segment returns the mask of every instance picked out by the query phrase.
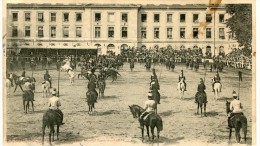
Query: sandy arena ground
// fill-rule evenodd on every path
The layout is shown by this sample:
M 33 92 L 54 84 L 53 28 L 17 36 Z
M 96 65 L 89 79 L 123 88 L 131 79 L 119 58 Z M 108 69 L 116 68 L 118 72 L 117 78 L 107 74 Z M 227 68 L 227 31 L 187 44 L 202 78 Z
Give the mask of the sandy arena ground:
M 207 117 L 201 117 L 195 114 L 197 106 L 194 102 L 194 97 L 200 78 L 204 78 L 205 71 L 201 66 L 198 72 L 188 69 L 183 65 L 177 65 L 174 71 L 168 71 L 164 65 L 157 65 L 155 66 L 161 89 L 161 103 L 158 107 L 158 114 L 162 117 L 164 126 L 159 142 L 152 143 L 148 138 L 145 131 L 145 141 L 141 143 L 141 132 L 137 119 L 134 119 L 129 109 L 128 105 L 136 104 L 142 106 L 147 99 L 147 94 L 149 86 L 151 71 L 146 71 L 143 64 L 136 63 L 133 72 L 130 71 L 129 64 L 125 63 L 124 67 L 119 70 L 120 74 L 117 81 L 111 83 L 111 77 L 107 81 L 107 87 L 105 91 L 105 97 L 97 101 L 95 115 L 90 116 L 87 112 L 88 111 L 85 95 L 87 84 L 87 79 L 75 79 L 75 84 L 70 87 L 68 76 L 65 72 L 61 72 L 60 89 L 61 109 L 64 114 L 64 119 L 65 125 L 61 126 L 59 140 L 52 143 L 55 145 L 72 145 L 81 146 L 104 145 L 122 145 L 126 146 L 131 145 L 204 145 L 236 145 L 234 129 L 232 139 L 228 140 L 229 131 L 227 128 L 226 100 L 231 100 L 233 90 L 238 91 L 238 75 L 237 70 L 229 69 L 225 68 L 223 73 L 220 73 L 223 87 L 220 100 L 214 100 L 214 96 L 211 86 L 211 79 L 215 73 L 207 71 L 206 76 L 206 91 L 208 96 L 207 113 Z M 6 125 L 7 145 L 29 145 L 27 146 L 41 145 L 41 139 L 42 131 L 41 129 L 43 113 L 48 109 L 48 98 L 42 98 L 41 85 L 45 71 L 38 70 L 34 72 L 34 76 L 37 80 L 35 98 L 35 112 L 24 113 L 22 102 L 22 91 L 18 88 L 15 94 L 13 93 L 14 87 L 9 92 L 11 94 L 5 97 L 6 104 L 5 117 Z M 244 113 L 248 119 L 248 130 L 246 144 L 242 138 L 242 145 L 252 145 L 252 71 L 243 71 L 243 81 L 240 87 L 240 99 L 244 108 Z M 185 92 L 184 100 L 180 100 L 177 90 L 177 86 L 178 76 L 182 67 L 186 78 L 188 92 Z M 53 87 L 57 87 L 58 72 L 53 65 L 49 72 L 53 79 Z M 45 145 L 48 145 L 48 135 L 49 129 L 46 129 L 45 141 Z M 13 72 L 21 75 L 22 70 Z M 26 74 L 31 75 L 30 69 Z M 79 73 L 79 68 L 76 72 Z

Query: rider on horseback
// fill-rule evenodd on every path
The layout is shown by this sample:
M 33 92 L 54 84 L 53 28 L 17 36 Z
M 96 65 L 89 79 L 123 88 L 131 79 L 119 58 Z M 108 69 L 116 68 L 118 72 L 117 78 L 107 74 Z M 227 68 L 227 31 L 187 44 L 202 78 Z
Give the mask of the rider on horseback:
M 158 80 L 157 77 L 154 67 L 152 70 L 151 81 L 154 79 Z
M 148 100 L 145 101 L 144 112 L 140 115 L 139 119 L 140 123 L 140 127 L 138 128 L 142 128 L 141 122 L 142 124 L 144 121 L 144 119 L 143 118 L 147 115 L 151 113 L 154 113 L 155 111 L 156 106 L 156 102 L 154 101 L 152 97 L 152 93 L 150 91 L 148 94 Z
M 200 78 L 200 84 L 198 85 L 197 92 L 195 96 L 195 103 L 199 102 L 198 101 L 198 95 L 202 93 L 206 95 L 206 102 L 207 100 L 207 96 L 205 91 L 206 87 L 202 78 Z
M 33 97 L 33 101 L 35 101 L 34 98 L 34 94 L 32 90 L 33 86 L 33 84 L 31 82 L 30 77 L 26 77 L 25 79 L 24 90 L 24 94 L 28 94 Z
M 180 83 L 181 79 L 183 79 L 184 87 L 185 85 L 185 90 L 183 91 L 187 91 L 186 88 L 186 84 L 185 79 L 186 79 L 183 73 L 183 70 L 181 70 L 181 74 L 179 76 L 179 81 Z
M 214 89 L 214 87 L 215 83 L 219 83 L 222 84 L 220 83 L 221 79 L 218 72 L 217 72 L 213 79 L 212 87 L 213 91 L 211 92 L 215 92 Z M 220 91 L 221 93 L 221 89 L 220 87 Z
M 237 95 L 235 91 L 233 91 L 233 94 L 232 92 L 234 100 L 230 102 L 230 110 L 233 111 L 229 114 L 228 115 L 228 129 L 232 127 L 231 122 L 230 120 L 232 120 L 230 119 L 236 115 L 240 115 L 239 114 L 243 115 L 242 108 L 243 108 L 240 100 L 238 98 L 237 100 Z
M 96 80 L 95 76 L 91 76 L 90 81 L 88 83 L 88 91 L 87 92 L 93 91 L 96 95 L 96 97 L 98 97 L 98 93 L 95 88 L 96 88 Z M 97 99 L 94 101 L 97 102 Z
M 63 122 L 63 114 L 61 110 L 60 111 L 59 106 L 61 106 L 61 103 L 59 97 L 56 96 L 56 88 L 54 88 L 52 92 L 52 96 L 49 100 L 48 107 L 49 105 L 49 110 L 55 111 L 55 112 L 61 119 L 61 125 L 66 124 L 64 123 Z
M 160 104 L 160 94 L 158 90 L 160 90 L 160 86 L 158 82 L 157 78 L 152 78 L 152 80 L 150 84 L 150 91 L 151 89 L 153 94 L 157 94 L 158 96 L 158 104 Z
M 44 75 L 44 80 L 48 81 L 50 84 L 50 88 L 52 88 L 51 76 L 49 74 L 47 69 L 46 68 L 46 73 Z

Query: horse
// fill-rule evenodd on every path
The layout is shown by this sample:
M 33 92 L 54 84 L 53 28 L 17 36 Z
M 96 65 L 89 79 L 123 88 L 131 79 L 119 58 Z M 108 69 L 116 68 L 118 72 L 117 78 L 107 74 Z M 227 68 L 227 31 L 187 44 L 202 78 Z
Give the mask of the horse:
M 201 118 L 202 116 L 202 106 L 204 106 L 204 115 L 206 118 L 206 110 L 207 98 L 205 93 L 203 92 L 198 92 L 195 96 L 197 103 L 198 107 L 197 105 L 197 114 L 199 114 L 199 107 L 201 111 Z
M 95 105 L 94 105 L 97 98 L 97 96 L 95 92 L 91 90 L 86 92 L 87 101 L 89 109 L 88 114 L 93 114 L 95 111 Z
M 103 79 L 101 79 L 97 81 L 97 85 L 99 89 L 99 97 L 104 97 L 104 92 L 106 85 L 105 80 Z
M 42 97 L 47 97 L 50 93 L 50 85 L 49 81 L 46 80 L 42 82 Z
M 214 90 L 215 94 L 214 92 L 215 96 L 215 99 L 218 99 L 219 98 L 219 94 L 221 90 L 222 86 L 220 83 L 214 83 Z
M 61 71 L 65 71 L 72 70 L 72 69 L 71 65 L 70 60 L 67 59 L 62 62 L 64 62 L 66 63 L 62 66 L 60 68 Z
M 140 125 L 142 125 L 141 131 L 142 135 L 142 141 L 144 141 L 144 127 L 145 125 L 147 130 L 147 134 L 149 138 L 150 141 L 149 128 L 149 127 L 151 128 L 152 138 L 153 141 L 155 136 L 154 131 L 155 126 L 157 130 L 157 137 L 159 142 L 159 136 L 161 130 L 162 132 L 163 128 L 163 122 L 160 116 L 154 113 L 153 113 L 148 116 L 147 120 L 141 121 L 139 120 Z M 139 118 L 140 116 L 144 111 L 145 110 L 141 107 L 137 105 L 132 105 L 130 106 L 129 107 L 131 112 L 133 116 L 133 118 Z
M 74 83 L 75 78 L 75 74 L 73 70 L 69 69 L 67 72 L 69 76 L 70 81 L 70 85 L 73 85 Z
M 183 99 L 184 95 L 185 87 L 184 82 L 180 81 L 179 83 L 178 81 L 177 89 L 179 92 L 180 99 Z
M 106 77 L 107 79 L 110 75 L 112 78 L 112 82 L 114 82 L 117 78 L 117 74 L 121 76 L 118 72 L 117 70 L 113 69 L 108 69 L 106 72 Z
M 230 118 L 231 127 L 229 133 L 229 141 L 231 138 L 232 132 L 232 128 L 235 128 L 236 138 L 237 143 L 240 143 L 241 138 L 240 133 L 240 129 L 242 128 L 244 135 L 244 139 L 246 142 L 247 128 L 247 120 L 246 116 L 243 115 L 245 114 L 238 114 L 234 115 L 234 116 Z M 226 111 L 228 115 L 231 112 L 230 107 L 230 102 L 228 101 L 226 101 Z
M 53 110 L 49 110 L 45 112 L 43 116 L 42 131 L 42 145 L 44 145 L 44 138 L 46 125 L 50 130 L 49 137 L 49 144 L 52 145 L 51 142 L 51 141 L 54 141 L 54 135 L 55 129 L 54 131 L 54 126 L 57 125 L 57 141 L 59 138 L 59 128 L 61 124 L 62 126 L 62 120 L 60 116 L 58 116 L 58 114 Z M 52 140 L 51 139 L 52 136 Z
M 29 112 L 29 102 L 31 102 L 32 106 L 32 110 L 34 113 L 34 103 L 33 105 L 34 94 L 32 92 L 28 91 L 24 92 L 22 96 L 24 109 L 24 112 L 27 113 L 27 109 Z
M 18 76 L 16 74 L 12 74 L 11 80 L 13 80 L 15 84 L 14 94 L 17 88 L 18 85 L 23 92 L 22 84 L 23 86 L 24 83 L 24 79 L 23 81 L 24 77 Z

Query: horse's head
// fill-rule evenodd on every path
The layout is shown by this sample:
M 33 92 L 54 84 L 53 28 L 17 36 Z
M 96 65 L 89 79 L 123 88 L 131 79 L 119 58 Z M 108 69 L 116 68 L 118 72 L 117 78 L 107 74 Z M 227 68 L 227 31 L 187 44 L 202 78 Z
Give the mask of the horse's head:
M 141 113 L 141 108 L 140 110 L 139 106 L 135 105 L 130 105 L 132 106 L 129 106 L 131 112 L 133 116 L 133 118 L 138 118 L 139 117 Z

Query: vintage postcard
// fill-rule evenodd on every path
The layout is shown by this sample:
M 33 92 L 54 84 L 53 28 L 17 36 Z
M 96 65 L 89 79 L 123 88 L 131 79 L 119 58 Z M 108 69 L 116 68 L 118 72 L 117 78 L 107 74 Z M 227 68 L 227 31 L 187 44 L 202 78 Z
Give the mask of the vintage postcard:
M 2 52 L 3 64 L 2 68 L 3 76 L 3 141 L 5 146 L 58 145 L 88 146 L 107 145 L 119 146 L 124 145 L 178 145 L 182 146 L 195 145 L 221 146 L 226 145 L 256 145 L 256 4 L 255 0 L 200 0 L 196 1 L 188 0 L 162 0 L 158 1 L 134 0 L 102 0 L 98 1 L 92 0 L 4 0 L 2 6 Z

